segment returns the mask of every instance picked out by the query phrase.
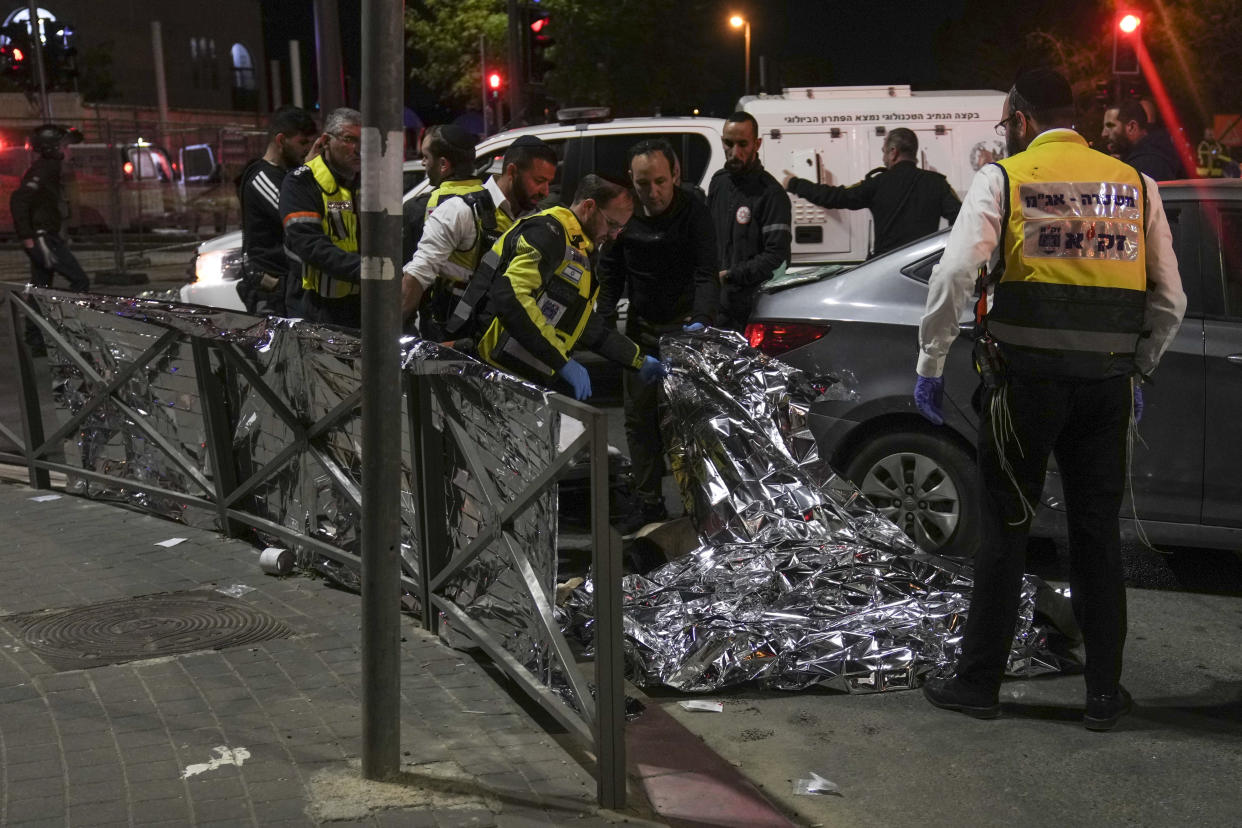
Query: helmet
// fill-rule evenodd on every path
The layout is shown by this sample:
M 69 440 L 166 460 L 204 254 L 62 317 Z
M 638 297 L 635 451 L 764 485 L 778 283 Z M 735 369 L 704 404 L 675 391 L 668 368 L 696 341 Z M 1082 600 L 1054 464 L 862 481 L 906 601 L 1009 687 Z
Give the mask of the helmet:
M 37 127 L 32 131 L 30 139 L 30 147 L 41 155 L 56 158 L 62 157 L 61 148 L 63 143 L 80 143 L 83 139 L 81 134 L 78 130 L 54 124 L 44 124 Z

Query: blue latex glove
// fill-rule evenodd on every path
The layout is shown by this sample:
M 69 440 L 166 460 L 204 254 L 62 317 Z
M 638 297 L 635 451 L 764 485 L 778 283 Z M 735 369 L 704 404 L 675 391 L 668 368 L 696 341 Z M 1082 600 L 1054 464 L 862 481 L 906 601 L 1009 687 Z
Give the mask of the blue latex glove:
M 580 401 L 589 398 L 592 392 L 589 374 L 583 365 L 572 359 L 558 370 L 558 374 L 569 383 L 573 390 L 575 399 Z
M 916 407 L 925 418 L 936 425 L 944 425 L 944 420 L 942 414 L 943 392 L 944 382 L 943 377 L 931 378 L 918 375 L 914 391 L 914 399 Z
M 1137 382 L 1133 383 L 1133 415 L 1135 423 L 1140 423 L 1144 409 L 1144 398 L 1141 385 Z
M 696 333 L 705 330 L 704 324 L 700 322 L 693 322 L 683 327 L 683 331 L 686 333 Z
M 644 383 L 649 384 L 653 383 L 667 376 L 668 371 L 665 365 L 657 359 L 651 356 L 646 356 L 642 365 L 639 369 L 639 374 L 640 378 Z

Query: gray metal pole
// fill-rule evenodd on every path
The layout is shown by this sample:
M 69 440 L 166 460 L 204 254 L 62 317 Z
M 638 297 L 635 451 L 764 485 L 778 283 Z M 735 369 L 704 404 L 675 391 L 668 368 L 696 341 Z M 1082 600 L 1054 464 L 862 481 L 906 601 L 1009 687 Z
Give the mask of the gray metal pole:
M 154 19 L 151 23 L 151 32 L 157 100 L 159 115 L 159 125 L 157 142 L 163 146 L 166 142 L 166 134 L 168 119 L 168 104 L 161 24 Z
M 487 69 L 484 40 L 482 33 L 479 37 L 480 73 L 480 83 L 482 110 L 484 136 L 491 135 L 488 124 L 490 107 L 489 107 L 487 83 Z
M 43 51 L 42 26 L 38 16 L 36 0 L 28 0 L 29 23 L 31 36 L 31 43 L 35 56 L 35 65 L 40 94 L 40 101 L 41 115 L 44 122 L 49 122 L 51 118 L 51 113 L 47 90 L 46 73 Z
M 302 83 L 302 75 L 300 49 L 300 44 L 298 40 L 292 38 L 289 42 L 291 87 L 291 104 L 300 108 L 304 107 L 304 101 Z
M 401 170 L 404 153 L 402 118 L 404 79 L 404 12 L 402 0 L 362 0 L 362 178 L 359 192 L 362 320 L 362 383 L 366 391 L 362 399 L 362 766 L 364 778 L 381 780 L 394 778 L 400 767 L 400 569 L 401 411 L 402 389 L 399 358 L 402 207 Z
M 597 691 L 595 732 L 597 763 L 597 801 L 602 807 L 616 809 L 624 808 L 626 797 L 625 702 L 621 579 L 623 574 L 620 538 L 610 524 L 606 412 L 595 410 L 585 422 L 589 434 L 591 521 L 595 581 L 596 655 L 595 667 Z
M 508 71 L 510 122 L 515 125 L 524 122 L 523 111 L 523 94 L 527 80 L 523 68 L 524 63 L 522 45 L 530 34 L 523 30 L 518 0 L 508 0 Z
M 314 16 L 316 39 L 316 57 L 320 110 L 324 116 L 345 104 L 344 79 L 341 55 L 341 38 L 337 0 L 314 0 Z

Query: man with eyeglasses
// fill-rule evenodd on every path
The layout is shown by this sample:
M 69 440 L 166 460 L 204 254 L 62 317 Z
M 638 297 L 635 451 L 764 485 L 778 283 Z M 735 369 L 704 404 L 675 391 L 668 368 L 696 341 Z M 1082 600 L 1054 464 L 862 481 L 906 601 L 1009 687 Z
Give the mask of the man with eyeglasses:
M 869 259 L 934 232 L 939 228 L 941 218 L 952 224 L 960 210 L 961 202 L 943 175 L 934 171 L 922 169 L 917 164 L 918 138 L 912 130 L 898 127 L 888 132 L 882 146 L 882 167 L 873 170 L 860 182 L 849 187 L 825 185 L 796 177 L 786 169 L 783 184 L 788 191 L 824 209 L 870 210 L 875 221 L 874 238 Z
M 361 164 L 360 147 L 361 113 L 351 108 L 339 108 L 329 114 L 321 143 L 322 151 L 310 161 L 287 175 L 281 187 L 280 208 L 285 235 L 285 251 L 290 260 L 290 279 L 299 281 L 303 289 L 301 315 L 307 319 L 356 329 L 361 327 L 360 258 L 358 243 L 357 187 Z
M 913 402 L 936 427 L 944 423 L 942 369 L 981 270 L 985 267 L 984 295 L 977 306 L 975 363 L 982 380 L 978 445 L 981 540 L 975 559 L 972 597 L 952 678 L 927 679 L 923 693 L 933 705 L 983 719 L 999 716 L 998 694 L 1015 632 L 1028 531 L 1042 489 L 1049 455 L 1055 455 L 1064 487 L 1068 527 L 1073 609 L 1086 645 L 1084 727 L 1096 731 L 1110 730 L 1131 708 L 1131 698 L 1120 682 L 1126 625 L 1126 599 L 1120 552 L 1119 515 L 1126 483 L 1128 438 L 1144 407 L 1140 379 L 1148 378 L 1176 333 L 1187 305 L 1157 184 L 1125 163 L 1092 149 L 1074 129 L 1074 99 L 1067 80 L 1050 69 L 1033 69 L 1018 76 L 1003 107 L 1008 158 L 980 169 L 971 184 L 939 265 L 932 273 L 922 325 Z
M 633 214 L 633 199 L 628 189 L 590 173 L 582 178 L 570 207 L 555 206 L 515 223 L 484 257 L 466 295 L 471 298 L 476 285 L 487 288 L 486 302 L 478 311 L 478 355 L 488 363 L 582 401 L 593 393 L 588 372 L 572 355 L 579 345 L 638 372 L 644 382 L 655 382 L 667 373 L 659 360 L 643 354 L 637 344 L 608 326 L 593 307 L 597 291 L 592 258 L 598 244 L 614 240 Z

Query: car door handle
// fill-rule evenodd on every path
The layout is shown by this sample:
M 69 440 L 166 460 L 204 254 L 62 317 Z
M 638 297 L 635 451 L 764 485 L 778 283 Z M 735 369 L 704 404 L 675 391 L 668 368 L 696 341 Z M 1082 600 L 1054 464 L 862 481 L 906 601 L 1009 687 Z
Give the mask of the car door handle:
M 1242 365 L 1242 354 L 1231 354 L 1226 357 L 1226 360 L 1234 364 L 1238 364 Z

